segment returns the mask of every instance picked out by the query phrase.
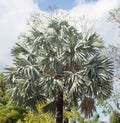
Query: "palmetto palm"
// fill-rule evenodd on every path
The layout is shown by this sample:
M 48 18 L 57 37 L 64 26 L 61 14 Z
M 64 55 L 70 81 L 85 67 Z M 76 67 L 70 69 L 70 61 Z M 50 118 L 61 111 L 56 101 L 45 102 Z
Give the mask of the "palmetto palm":
M 13 99 L 18 105 L 29 106 L 36 110 L 35 104 L 39 101 L 42 102 L 48 100 L 55 102 L 56 108 L 56 123 L 63 123 L 63 101 L 67 101 L 68 105 L 73 105 L 77 106 L 78 100 L 85 102 L 85 98 L 89 104 L 92 100 L 91 98 L 97 99 L 100 98 L 105 99 L 109 97 L 112 91 L 112 64 L 109 59 L 101 57 L 99 51 L 103 47 L 102 43 L 102 39 L 95 33 L 91 33 L 89 32 L 85 33 L 81 33 L 77 31 L 74 27 L 69 25 L 66 21 L 60 21 L 52 20 L 48 24 L 47 28 L 43 31 L 38 29 L 32 28 L 29 35 L 23 37 L 22 43 L 16 43 L 16 46 L 12 50 L 12 54 L 14 58 L 14 66 L 8 69 L 9 74 L 8 75 L 8 79 L 11 85 L 11 95 Z M 83 103 L 81 103 L 81 107 L 86 116 L 92 113 L 92 110 L 88 111 L 89 105 L 87 109 L 83 110 L 85 108 Z

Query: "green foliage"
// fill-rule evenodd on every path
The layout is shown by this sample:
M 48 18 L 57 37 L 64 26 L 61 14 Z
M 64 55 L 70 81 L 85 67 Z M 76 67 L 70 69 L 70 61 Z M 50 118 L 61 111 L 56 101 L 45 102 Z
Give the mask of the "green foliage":
M 13 110 L 10 111 L 5 109 L 3 110 L 1 110 L 0 113 L 0 122 L 3 123 L 15 123 L 17 121 L 15 120 L 17 115 L 18 115 L 18 112 L 17 112 Z
M 120 113 L 117 111 L 113 111 L 113 112 L 110 117 L 110 123 L 120 123 Z
M 83 123 L 104 123 L 106 122 L 100 121 L 99 120 L 99 115 L 97 114 L 92 118 L 94 119 L 87 120 Z
M 0 98 L 0 104 L 6 105 L 8 102 L 8 98 L 4 97 L 2 98 Z
M 6 86 L 6 82 L 5 77 L 1 72 L 0 74 L 0 96 L 3 97 L 5 96 Z
M 39 104 L 37 105 L 38 113 L 35 113 L 35 114 L 32 112 L 27 113 L 24 118 L 23 121 L 19 120 L 18 119 L 17 123 L 55 123 L 55 121 L 50 113 L 43 113 L 43 111 L 42 110 L 45 105 L 46 104 Z
M 64 119 L 66 119 L 66 118 L 70 120 L 70 122 L 76 121 L 77 122 L 84 123 L 84 119 L 80 112 L 75 109 L 77 108 L 73 107 L 69 110 L 71 111 L 65 111 Z
M 23 119 L 25 112 L 26 112 L 25 109 L 19 108 L 15 106 L 14 106 L 11 104 L 7 102 L 7 104 L 5 105 L 1 103 L 0 104 L 0 122 L 3 123 L 17 123 L 15 122 L 19 119 Z
M 105 123 L 107 122 L 100 121 L 88 120 L 83 123 Z

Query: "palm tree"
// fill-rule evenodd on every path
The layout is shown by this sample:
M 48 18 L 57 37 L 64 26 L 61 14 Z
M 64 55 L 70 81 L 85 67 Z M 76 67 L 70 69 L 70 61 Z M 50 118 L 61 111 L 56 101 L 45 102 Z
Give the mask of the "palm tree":
M 37 102 L 44 102 L 48 100 L 52 102 L 48 106 L 55 104 L 56 114 L 56 123 L 63 123 L 63 119 L 64 107 L 65 101 L 68 109 L 72 105 L 77 106 L 79 101 L 81 101 L 81 111 L 87 116 L 93 115 L 92 108 L 95 110 L 93 105 L 94 101 L 93 99 L 107 99 L 110 95 L 112 91 L 112 78 L 113 74 L 112 67 L 112 62 L 107 58 L 103 58 L 100 54 L 100 49 L 103 48 L 102 38 L 94 32 L 89 32 L 84 33 L 77 31 L 74 27 L 69 25 L 66 21 L 51 20 L 48 24 L 47 28 L 41 31 L 40 29 L 36 28 L 32 28 L 29 34 L 22 37 L 22 42 L 16 43 L 15 47 L 12 50 L 12 54 L 14 59 L 14 63 L 13 67 L 7 68 L 8 72 L 8 80 L 11 86 L 11 96 L 13 100 L 17 105 L 28 106 L 32 108 L 37 112 L 36 106 L 35 106 Z M 86 101 L 88 106 L 84 105 Z

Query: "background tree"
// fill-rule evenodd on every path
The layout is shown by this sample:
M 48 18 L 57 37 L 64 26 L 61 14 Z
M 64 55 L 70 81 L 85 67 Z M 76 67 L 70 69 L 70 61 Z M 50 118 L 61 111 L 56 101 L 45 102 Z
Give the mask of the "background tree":
M 114 22 L 118 22 L 116 23 L 120 24 L 120 8 L 116 8 L 118 9 L 114 9 L 110 11 L 110 15 L 109 20 Z
M 108 101 L 102 101 L 101 103 L 101 100 L 99 104 L 104 106 L 104 107 L 103 111 L 106 115 L 111 113 L 111 111 L 112 113 L 114 109 L 118 111 L 119 109 L 120 111 L 120 94 L 119 90 L 120 86 L 120 46 L 118 43 L 116 47 L 116 45 L 110 45 L 104 49 L 102 54 L 104 55 L 102 56 L 106 56 L 111 57 L 112 61 L 113 59 L 114 65 L 114 86 L 113 93 L 110 100 Z M 120 8 L 116 8 L 118 9 L 114 9 L 110 11 L 108 20 L 111 22 L 113 22 L 117 23 L 120 28 Z M 114 102 L 115 106 L 113 107 L 110 102 Z
M 120 77 L 120 73 L 119 75 L 120 69 L 120 54 L 119 56 L 120 52 L 120 48 L 119 44 L 116 46 L 110 46 L 110 47 L 108 52 L 112 54 L 113 55 L 111 55 L 114 61 L 115 73 L 115 78 L 116 84 L 114 88 L 115 88 L 114 91 L 114 97 L 113 95 L 114 99 L 113 97 L 115 103 L 118 110 L 120 110 L 120 102 L 119 104 L 120 99 L 119 101 L 120 97 L 119 98 L 120 94 L 118 90 L 120 90 L 116 87 L 119 85 L 120 85 L 120 81 L 119 83 Z M 110 18 L 109 16 L 110 21 L 116 22 L 118 25 L 120 29 L 120 8 L 116 8 L 118 9 L 114 9 L 110 11 Z
M 50 100 L 51 104 L 55 104 L 56 112 L 56 123 L 63 123 L 63 110 L 65 102 L 69 102 L 68 107 L 72 105 L 77 107 L 79 100 L 82 104 L 80 105 L 82 113 L 86 116 L 92 116 L 93 112 L 95 109 L 94 103 L 94 99 L 107 99 L 110 95 L 112 91 L 112 82 L 113 72 L 111 60 L 107 58 L 103 58 L 99 53 L 101 48 L 103 48 L 102 38 L 95 32 L 89 31 L 83 33 L 78 31 L 75 27 L 71 26 L 67 21 L 61 21 L 56 18 L 52 18 L 45 23 L 43 28 L 39 27 L 38 26 L 30 29 L 29 33 L 20 37 L 22 42 L 16 44 L 12 50 L 12 54 L 14 58 L 14 63 L 13 67 L 7 69 L 9 73 L 8 76 L 8 80 L 11 86 L 11 96 L 15 104 L 25 106 L 23 107 L 29 106 L 37 112 L 36 103 L 39 102 L 45 102 L 46 100 Z

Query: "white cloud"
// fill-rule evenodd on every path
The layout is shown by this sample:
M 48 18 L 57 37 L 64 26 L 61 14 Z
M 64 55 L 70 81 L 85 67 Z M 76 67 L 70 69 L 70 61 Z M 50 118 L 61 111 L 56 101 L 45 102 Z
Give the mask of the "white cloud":
M 103 38 L 105 42 L 105 44 L 115 44 L 119 43 L 118 30 L 115 24 L 111 23 L 107 21 L 109 15 L 109 11 L 112 9 L 120 7 L 120 0 L 99 0 L 96 2 L 94 2 L 86 3 L 85 0 L 76 0 L 76 6 L 69 11 L 71 15 L 75 18 L 79 18 L 79 17 L 84 15 L 93 20 L 94 21 L 98 20 L 97 21 L 97 22 L 95 26 L 95 28 L 97 31 Z
M 33 1 L 34 0 L 4 0 L 0 0 L 0 66 L 6 65 L 7 64 L 11 64 L 10 50 L 17 39 L 19 33 L 25 31 L 26 27 L 25 23 L 26 21 L 29 17 L 34 11 L 38 11 L 38 7 L 37 6 Z

